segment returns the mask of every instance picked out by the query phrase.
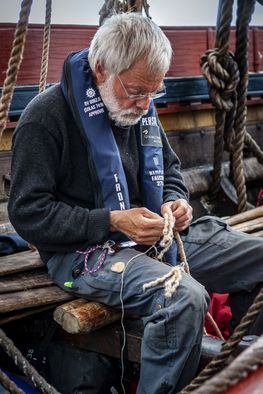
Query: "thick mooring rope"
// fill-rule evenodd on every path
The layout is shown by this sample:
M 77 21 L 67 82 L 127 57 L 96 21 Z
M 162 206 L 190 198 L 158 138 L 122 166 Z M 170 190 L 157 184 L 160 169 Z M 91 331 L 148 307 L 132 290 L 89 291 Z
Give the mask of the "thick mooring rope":
M 243 351 L 241 355 L 236 359 L 234 359 L 232 363 L 215 376 L 204 383 L 198 389 L 193 391 L 193 393 L 198 394 L 222 394 L 226 392 L 229 388 L 235 385 L 243 379 L 247 377 L 250 373 L 258 369 L 263 363 L 263 337 L 261 337 L 247 349 Z
M 43 39 L 42 55 L 41 64 L 40 78 L 39 87 L 39 92 L 43 92 L 45 90 L 46 86 L 48 70 L 48 66 L 49 52 L 50 45 L 51 23 L 52 0 L 46 0 L 46 6 L 45 23 Z
M 257 317 L 263 308 L 263 286 L 259 293 L 238 326 L 235 329 L 233 333 L 226 343 L 223 344 L 221 351 L 201 372 L 192 382 L 181 391 L 181 394 L 187 394 L 195 390 L 202 385 L 205 381 L 209 379 L 213 376 L 224 367 L 229 357 L 234 351 L 237 345 L 242 339 L 242 338 L 255 321 Z
M 7 74 L 4 83 L 2 91 L 2 95 L 0 101 L 0 142 L 7 123 L 8 114 L 11 103 L 13 93 L 16 83 L 18 72 L 22 61 L 28 25 L 28 21 L 32 3 L 33 0 L 23 0 L 21 4 L 21 9 L 18 22 L 16 28 L 15 35 L 13 43 L 10 57 L 8 65 Z
M 41 393 L 48 394 L 60 394 L 57 390 L 50 385 L 45 380 L 28 361 L 22 354 L 14 345 L 12 341 L 6 336 L 2 329 L 0 329 L 0 345 L 8 355 L 15 363 L 23 373 L 25 375 L 29 378 L 33 385 L 39 389 Z M 20 394 L 22 392 L 14 391 L 12 392 Z

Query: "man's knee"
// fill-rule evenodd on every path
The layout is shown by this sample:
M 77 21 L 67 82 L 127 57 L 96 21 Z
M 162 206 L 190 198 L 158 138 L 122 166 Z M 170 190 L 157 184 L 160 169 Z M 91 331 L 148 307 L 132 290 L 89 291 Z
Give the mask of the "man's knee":
M 173 305 L 178 307 L 180 305 L 182 309 L 186 309 L 190 312 L 196 313 L 197 312 L 203 315 L 207 312 L 209 304 L 210 299 L 208 294 L 203 285 L 198 282 L 187 274 L 183 274 L 181 282 L 175 294 L 171 298 L 166 300 L 167 305 Z

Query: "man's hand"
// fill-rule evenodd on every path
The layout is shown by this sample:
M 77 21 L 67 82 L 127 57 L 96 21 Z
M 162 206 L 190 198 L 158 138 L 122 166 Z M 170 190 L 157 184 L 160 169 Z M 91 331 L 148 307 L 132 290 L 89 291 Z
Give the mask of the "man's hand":
M 184 230 L 185 229 L 190 225 L 192 218 L 192 208 L 185 199 L 178 199 L 178 200 L 172 201 L 165 203 L 161 206 L 161 209 L 162 215 L 169 210 L 171 210 L 173 215 L 175 219 L 175 225 L 174 229 L 179 232 Z
M 110 216 L 110 231 L 120 231 L 126 235 L 130 239 L 134 241 L 139 244 L 146 245 L 150 245 L 154 244 L 159 241 L 163 233 L 164 225 L 164 219 L 157 214 L 152 212 L 146 208 L 134 208 L 126 210 L 121 211 L 111 211 Z

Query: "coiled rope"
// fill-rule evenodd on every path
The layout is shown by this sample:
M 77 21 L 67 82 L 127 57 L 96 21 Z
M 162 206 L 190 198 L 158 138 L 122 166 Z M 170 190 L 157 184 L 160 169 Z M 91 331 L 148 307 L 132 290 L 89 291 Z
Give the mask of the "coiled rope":
M 44 91 L 46 87 L 48 68 L 49 50 L 50 46 L 51 24 L 51 23 L 52 0 L 46 0 L 46 7 L 45 22 L 43 40 L 42 54 L 41 65 L 40 77 L 39 88 L 39 93 Z
M 240 324 L 236 327 L 233 333 L 229 339 L 223 345 L 221 351 L 201 372 L 192 382 L 181 391 L 181 394 L 187 394 L 195 390 L 202 385 L 205 381 L 209 379 L 213 376 L 224 367 L 229 357 L 234 351 L 237 345 L 245 334 L 255 321 L 257 317 L 263 308 L 263 286 L 255 299 L 253 303 L 249 308 L 246 314 L 241 320 Z
M 19 20 L 17 24 L 10 57 L 8 64 L 7 74 L 4 82 L 1 99 L 0 100 L 0 144 L 1 142 L 2 134 L 5 129 L 7 121 L 9 109 L 10 108 L 13 92 L 16 84 L 18 72 L 22 61 L 25 44 L 25 40 L 27 32 L 28 26 L 28 21 L 32 3 L 33 0 L 22 0 L 20 13 L 19 16 Z

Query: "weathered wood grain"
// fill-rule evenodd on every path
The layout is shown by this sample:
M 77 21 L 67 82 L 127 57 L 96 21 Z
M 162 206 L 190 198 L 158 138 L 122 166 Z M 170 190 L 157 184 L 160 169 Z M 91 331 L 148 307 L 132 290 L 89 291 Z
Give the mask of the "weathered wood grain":
M 233 226 L 232 227 L 236 230 L 237 230 L 248 233 L 253 233 L 253 231 L 259 230 L 263 229 L 263 217 L 254 219 L 244 222 L 240 223 Z
M 96 302 L 92 302 L 81 299 L 62 305 L 57 307 L 54 313 L 54 317 L 55 321 L 61 325 L 63 329 L 69 333 L 87 333 L 109 324 L 116 321 L 120 319 L 121 313 L 105 305 Z
M 247 222 L 249 220 L 255 219 L 261 217 L 263 221 L 263 206 L 259 206 L 259 207 L 234 215 L 229 218 L 228 217 L 225 221 L 230 225 L 233 226 L 239 224 L 243 222 Z
M 49 287 L 33 289 L 31 290 L 21 291 L 12 293 L 2 294 L 0 298 L 0 313 L 5 313 L 16 310 L 20 310 L 32 307 L 45 305 L 58 302 L 67 301 L 73 298 L 72 295 L 64 291 L 56 286 L 49 286 Z
M 0 276 L 21 272 L 44 266 L 44 264 L 40 258 L 38 251 L 27 251 L 13 254 L 6 256 L 0 257 Z
M 36 288 L 49 286 L 53 283 L 46 272 L 42 269 L 43 270 L 35 272 L 17 273 L 19 274 L 4 277 L 0 277 L 0 294 L 26 290 Z

